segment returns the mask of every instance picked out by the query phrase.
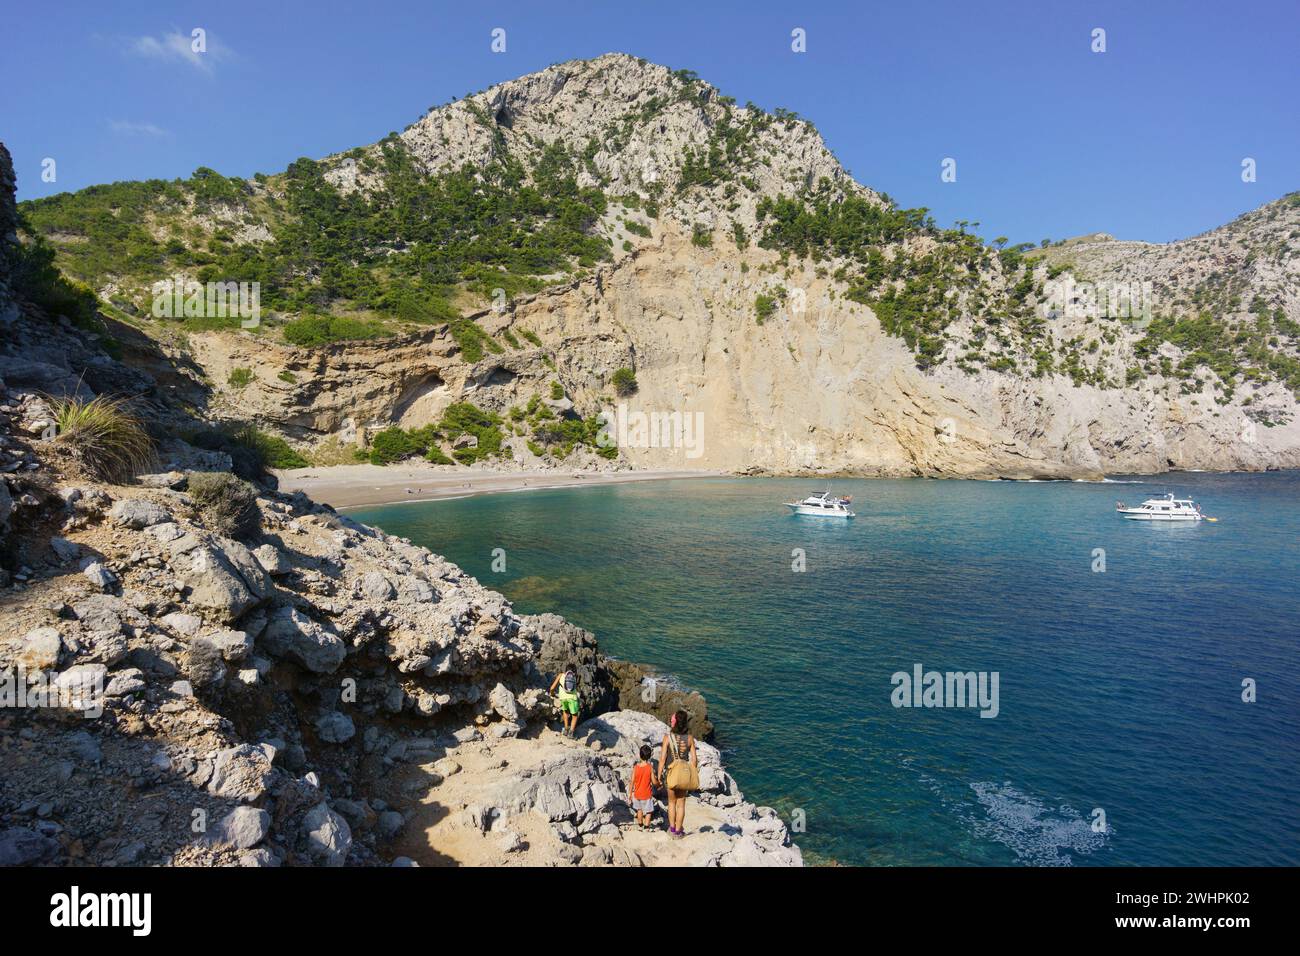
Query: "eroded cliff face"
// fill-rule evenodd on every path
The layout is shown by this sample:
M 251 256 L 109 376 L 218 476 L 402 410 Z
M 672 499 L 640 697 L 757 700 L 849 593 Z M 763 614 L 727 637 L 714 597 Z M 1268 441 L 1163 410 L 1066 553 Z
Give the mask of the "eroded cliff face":
M 684 230 L 659 222 L 646 245 L 597 270 L 590 278 L 516 301 L 507 311 L 482 313 L 477 320 L 488 333 L 531 331 L 543 342 L 540 348 L 517 336 L 523 347 L 468 364 L 443 326 L 394 340 L 304 350 L 245 335 L 214 333 L 191 336 L 192 353 L 212 382 L 224 382 L 233 367 L 252 367 L 256 381 L 240 389 L 220 388 L 215 410 L 281 430 L 307 446 L 331 438 L 352 444 L 391 424 L 414 427 L 436 421 L 450 403 L 467 400 L 500 413 L 546 390 L 557 377 L 581 415 L 613 410 L 621 461 L 636 468 L 695 468 L 787 474 L 842 473 L 877 476 L 1097 478 L 1104 474 L 1202 468 L 1256 470 L 1300 465 L 1300 433 L 1293 396 L 1278 382 L 1218 405 L 1209 386 L 1187 394 L 1177 380 L 1153 376 L 1125 389 L 1079 386 L 1063 375 L 1030 378 L 985 370 L 973 375 L 948 365 L 923 373 L 902 341 L 885 334 L 869 307 L 844 299 L 844 286 L 811 264 L 778 269 L 775 253 L 701 250 Z M 761 324 L 755 319 L 754 296 L 777 285 L 801 290 Z M 1142 332 L 1116 325 L 1120 340 L 1106 358 L 1121 374 Z M 1063 341 L 1087 333 L 1086 317 L 1052 319 L 1049 333 Z M 635 368 L 640 388 L 620 399 L 608 385 L 619 367 Z M 516 440 L 517 461 L 542 465 Z M 651 427 L 639 432 L 635 413 L 645 413 Z
M 687 459 L 685 449 L 625 448 L 623 454 L 640 467 L 692 466 L 780 473 L 843 472 L 864 475 L 974 477 L 1098 477 L 1104 472 L 1155 472 L 1176 468 L 1256 470 L 1300 465 L 1300 436 L 1294 397 L 1279 383 L 1261 387 L 1248 405 L 1216 403 L 1209 387 L 1184 395 L 1181 383 L 1156 376 L 1128 388 L 1077 386 L 1065 375 L 1029 378 L 985 370 L 973 375 L 948 366 L 922 373 L 901 340 L 885 335 L 871 309 L 843 298 L 843 287 L 811 266 L 781 272 L 784 286 L 803 290 L 803 312 L 790 299 L 762 325 L 755 322 L 754 295 L 772 286 L 773 256 L 754 249 L 744 255 L 702 253 L 683 234 L 663 231 L 658 247 L 623 261 L 596 280 L 520 305 L 513 319 L 537 331 L 561 359 L 560 372 L 580 406 L 599 398 L 598 384 L 619 364 L 635 366 L 642 387 L 626 404 L 632 410 L 703 413 L 704 438 L 699 458 Z M 1082 334 L 1087 319 L 1060 318 L 1050 324 L 1051 335 L 1064 341 Z M 1121 370 L 1141 333 L 1122 326 L 1113 363 Z M 1256 423 L 1264 407 L 1266 420 L 1283 422 L 1270 427 Z

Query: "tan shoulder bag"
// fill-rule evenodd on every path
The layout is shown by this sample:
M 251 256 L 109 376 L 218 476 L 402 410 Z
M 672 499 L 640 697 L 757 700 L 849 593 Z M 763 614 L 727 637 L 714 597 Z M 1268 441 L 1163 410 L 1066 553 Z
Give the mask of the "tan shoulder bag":
M 700 785 L 698 769 L 691 761 L 689 755 L 689 736 L 686 745 L 687 755 L 684 759 L 680 754 L 682 748 L 678 744 L 675 733 L 672 737 L 673 746 L 672 750 L 673 760 L 669 767 L 665 782 L 669 789 L 679 791 L 691 791 L 698 790 Z

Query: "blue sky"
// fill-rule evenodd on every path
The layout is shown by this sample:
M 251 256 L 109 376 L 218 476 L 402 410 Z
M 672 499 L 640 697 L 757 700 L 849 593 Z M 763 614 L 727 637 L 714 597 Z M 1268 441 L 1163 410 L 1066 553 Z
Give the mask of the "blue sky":
M 202 164 L 232 176 L 279 171 L 292 161 L 369 143 L 416 120 L 427 108 L 562 60 L 621 50 L 697 74 L 739 101 L 793 110 L 816 123 L 831 148 L 856 178 L 909 206 L 928 206 L 941 224 L 978 219 L 981 235 L 1027 242 L 1105 230 L 1121 237 L 1162 241 L 1195 234 L 1300 187 L 1300 57 L 1296 57 L 1300 2 L 1084 2 L 1061 0 L 854 2 L 594 2 L 442 3 L 430 0 L 95 3 L 7 4 L 0 48 L 0 136 L 15 155 L 21 199 L 117 180 L 185 176 Z M 207 30 L 208 53 L 200 58 L 187 53 L 192 28 Z M 806 29 L 807 53 L 791 53 L 791 29 Z M 941 162 L 957 160 L 957 182 L 940 182 Z M 490 33 L 505 28 L 507 52 L 492 53 Z M 41 182 L 41 162 L 56 159 L 57 182 Z M 1241 182 L 1244 157 L 1256 160 L 1257 182 Z M 1106 53 L 1091 52 L 1093 29 L 1106 30 Z

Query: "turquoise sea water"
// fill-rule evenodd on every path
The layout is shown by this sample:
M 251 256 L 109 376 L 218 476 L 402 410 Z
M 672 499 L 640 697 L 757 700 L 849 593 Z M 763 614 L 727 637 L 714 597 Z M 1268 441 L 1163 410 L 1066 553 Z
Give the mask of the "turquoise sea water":
M 1124 484 L 837 480 L 835 490 L 855 496 L 856 521 L 791 517 L 781 503 L 818 489 L 807 481 L 755 479 L 688 480 L 532 492 L 363 509 L 350 515 L 445 554 L 528 613 L 554 611 L 595 632 L 606 654 L 656 664 L 707 696 L 729 767 L 748 797 L 807 825 L 796 838 L 807 854 L 851 864 L 1223 865 L 1300 863 L 1300 473 L 1248 475 L 1176 474 Z M 990 720 L 974 709 L 893 707 L 891 675 L 920 663 L 926 670 L 999 672 L 999 714 Z M 1112 510 L 1117 497 L 1132 503 L 1166 491 L 1195 497 L 1218 523 L 1164 525 L 1121 520 Z M 1258 702 L 1242 702 L 1242 679 L 1257 681 Z M 491 571 L 493 548 L 506 550 L 507 572 Z M 793 549 L 804 549 L 807 571 L 792 572 Z M 1105 550 L 1105 572 L 1094 571 L 1097 548 Z M 1097 809 L 1104 811 L 1107 833 L 1094 830 Z

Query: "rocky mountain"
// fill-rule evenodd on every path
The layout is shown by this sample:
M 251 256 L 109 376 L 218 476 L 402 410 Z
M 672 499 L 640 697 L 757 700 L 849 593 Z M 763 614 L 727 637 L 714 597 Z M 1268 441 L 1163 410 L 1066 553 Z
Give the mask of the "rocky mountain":
M 852 181 L 808 121 L 739 105 L 693 75 L 614 54 L 560 64 L 442 106 L 376 143 L 243 182 L 202 168 L 189 181 L 116 184 L 22 204 L 30 232 L 54 249 L 59 266 L 97 296 L 106 346 L 159 377 L 204 417 L 252 424 L 292 445 L 291 463 L 424 456 L 449 468 L 470 465 L 700 468 L 785 473 L 1007 477 L 1086 477 L 1177 468 L 1266 469 L 1300 464 L 1296 395 L 1300 387 L 1300 196 L 1293 194 L 1205 235 L 1166 246 L 1091 238 L 1036 248 L 984 242 Z M 169 276 L 184 282 L 259 282 L 262 310 L 256 322 L 203 310 L 160 317 L 154 283 Z M 596 415 L 621 404 L 634 423 L 610 449 Z M 683 442 L 679 422 L 699 422 L 703 440 Z

